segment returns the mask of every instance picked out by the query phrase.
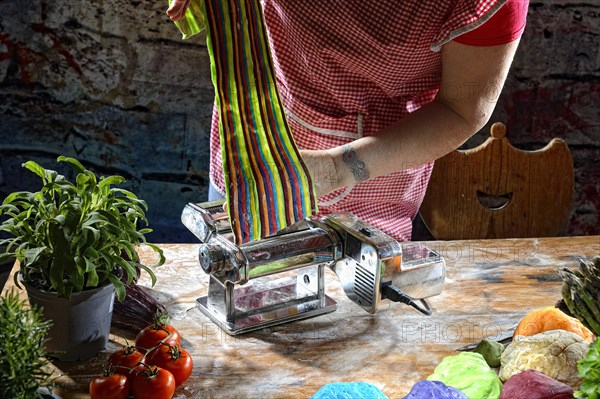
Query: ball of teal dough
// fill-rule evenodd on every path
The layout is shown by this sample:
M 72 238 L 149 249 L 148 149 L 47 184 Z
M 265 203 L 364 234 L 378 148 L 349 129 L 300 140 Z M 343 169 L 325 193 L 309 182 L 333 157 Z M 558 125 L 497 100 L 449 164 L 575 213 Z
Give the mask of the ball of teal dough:
M 388 399 L 378 388 L 371 384 L 362 382 L 337 382 L 324 385 L 310 398 L 313 399 Z
M 501 356 L 504 350 L 504 345 L 498 342 L 485 339 L 479 343 L 473 351 L 474 352 L 481 354 L 489 366 L 493 368 L 500 367 L 501 363 Z
M 423 380 L 418 382 L 413 386 L 408 395 L 402 399 L 467 399 L 467 397 L 464 393 L 457 389 L 446 385 L 440 381 L 435 381 Z
M 498 399 L 502 388 L 502 383 L 496 374 L 489 366 L 481 354 L 477 353 L 465 352 L 458 355 L 445 357 L 435 369 L 433 374 L 426 379 L 431 380 L 435 380 L 440 381 L 461 391 L 470 399 Z

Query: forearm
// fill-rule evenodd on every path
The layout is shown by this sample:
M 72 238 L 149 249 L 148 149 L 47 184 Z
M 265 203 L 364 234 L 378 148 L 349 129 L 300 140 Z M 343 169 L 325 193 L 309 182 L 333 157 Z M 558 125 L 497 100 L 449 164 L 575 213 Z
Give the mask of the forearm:
M 409 115 L 375 136 L 370 136 L 359 139 L 345 146 L 337 147 L 327 151 L 332 158 L 337 172 L 337 187 L 350 186 L 360 181 L 415 167 L 434 160 L 459 147 L 462 143 L 478 130 L 485 117 L 474 121 L 468 121 L 442 102 L 434 101 Z

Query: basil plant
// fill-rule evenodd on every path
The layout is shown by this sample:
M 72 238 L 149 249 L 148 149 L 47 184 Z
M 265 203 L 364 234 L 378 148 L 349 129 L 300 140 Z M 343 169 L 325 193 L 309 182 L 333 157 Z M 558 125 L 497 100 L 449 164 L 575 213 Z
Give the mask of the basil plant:
M 57 161 L 66 163 L 77 172 L 74 183 L 53 170 L 49 170 L 32 161 L 25 162 L 22 166 L 41 178 L 43 187 L 37 192 L 15 192 L 8 195 L 0 206 L 1 231 L 9 233 L 10 238 L 0 240 L 0 244 L 5 250 L 0 256 L 0 261 L 14 256 L 20 263 L 20 273 L 24 281 L 36 288 L 57 293 L 60 297 L 70 298 L 72 293 L 112 283 L 118 300 L 123 300 L 126 294 L 124 282 L 131 283 L 143 269 L 150 275 L 153 286 L 157 279 L 151 268 L 140 263 L 136 251 L 136 246 L 147 245 L 159 256 L 155 266 L 161 266 L 165 260 L 162 249 L 146 241 L 145 234 L 153 231 L 147 227 L 138 228 L 138 223 L 149 224 L 146 218 L 147 204 L 131 192 L 114 186 L 125 182 L 122 176 L 97 177 L 94 173 L 88 170 L 77 159 L 60 156 Z

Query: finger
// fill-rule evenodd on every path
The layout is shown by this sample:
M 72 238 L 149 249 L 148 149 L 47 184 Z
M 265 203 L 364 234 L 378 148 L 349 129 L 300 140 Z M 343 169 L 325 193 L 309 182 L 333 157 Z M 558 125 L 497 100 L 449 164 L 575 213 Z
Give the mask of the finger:
M 173 21 L 179 20 L 183 18 L 187 9 L 189 8 L 191 0 L 173 0 L 170 6 L 166 12 Z
M 184 9 L 186 4 L 187 1 L 188 3 L 188 0 L 172 0 L 169 7 L 166 12 L 169 16 L 173 17 L 178 15 L 182 13 L 182 9 Z
M 184 18 L 186 11 L 190 4 L 190 0 L 175 0 L 172 7 L 168 10 L 167 9 L 167 14 L 169 15 L 172 20 L 176 21 L 181 19 Z

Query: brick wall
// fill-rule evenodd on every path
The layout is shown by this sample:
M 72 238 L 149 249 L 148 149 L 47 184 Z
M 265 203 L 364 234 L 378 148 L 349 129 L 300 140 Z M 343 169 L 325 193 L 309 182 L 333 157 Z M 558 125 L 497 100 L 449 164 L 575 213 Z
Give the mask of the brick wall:
M 167 3 L 145 0 L 27 0 L 1 0 L 0 5 L 0 198 L 13 190 L 36 189 L 36 180 L 19 166 L 31 158 L 48 167 L 55 167 L 53 159 L 62 154 L 76 157 L 99 174 L 122 174 L 128 181 L 126 186 L 148 202 L 151 225 L 155 230 L 151 239 L 157 242 L 180 242 L 194 239 L 179 222 L 180 211 L 188 201 L 200 201 L 206 199 L 208 172 L 208 133 L 213 98 L 207 53 L 201 37 L 184 42 L 164 13 Z M 525 149 L 542 148 L 554 135 L 565 138 L 572 150 L 576 169 L 576 194 L 567 234 L 600 234 L 600 106 L 600 4 L 595 0 L 579 1 L 549 0 L 531 3 L 528 24 L 511 73 L 492 120 L 505 122 L 508 127 L 508 137 L 515 146 Z M 468 143 L 475 146 L 487 136 L 487 127 Z
M 175 242 L 193 239 L 179 223 L 179 215 L 186 202 L 206 199 L 207 186 L 208 132 L 213 99 L 208 60 L 202 40 L 182 41 L 179 33 L 164 13 L 166 2 L 121 0 L 62 0 L 50 1 L 28 0 L 26 7 L 21 0 L 5 0 L 0 3 L 0 163 L 1 172 L 0 189 L 4 194 L 25 186 L 32 187 L 35 180 L 19 166 L 24 160 L 33 159 L 47 166 L 56 166 L 53 161 L 60 154 L 75 156 L 99 174 L 119 174 L 127 178 L 127 186 L 148 202 L 151 227 L 155 228 L 154 241 Z

